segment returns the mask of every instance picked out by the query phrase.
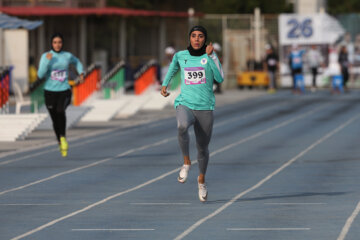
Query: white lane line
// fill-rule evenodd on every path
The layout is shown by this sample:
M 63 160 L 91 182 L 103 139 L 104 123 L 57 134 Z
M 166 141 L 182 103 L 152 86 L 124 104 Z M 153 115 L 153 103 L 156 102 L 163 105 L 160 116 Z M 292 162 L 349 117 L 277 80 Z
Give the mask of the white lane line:
M 153 231 L 156 229 L 142 229 L 138 228 L 140 229 L 72 229 L 72 231 Z
M 26 159 L 31 158 L 47 153 L 51 152 L 58 151 L 58 148 L 50 149 L 28 155 L 5 161 L 0 162 L 0 166 L 5 165 Z M 221 122 L 213 124 L 215 128 L 236 120 L 238 121 L 249 117 L 253 115 L 256 115 L 269 110 L 269 108 L 265 108 L 267 109 L 263 109 L 247 114 L 240 117 L 234 117 L 235 120 L 229 119 L 231 120 L 225 120 Z M 100 134 L 111 133 L 121 129 L 121 127 L 113 129 L 107 130 L 102 130 L 88 134 L 86 134 L 83 136 L 69 138 L 69 142 L 84 138 L 86 138 Z M 3 156 L 0 155 L 0 159 L 6 156 L 37 149 L 54 145 L 58 145 L 54 141 L 53 143 L 41 144 L 41 145 L 15 151 L 7 154 Z M 87 140 L 77 143 L 71 145 L 72 149 L 74 147 L 80 146 L 100 140 L 104 138 L 108 138 L 110 135 L 105 135 L 102 137 L 98 137 Z M 140 129 L 134 128 L 135 129 L 130 129 L 125 132 L 115 132 L 114 136 L 130 133 L 134 131 L 138 131 Z M 155 127 L 162 123 L 154 123 L 147 126 L 150 128 Z M 278 104 L 273 108 L 278 107 L 287 103 Z
M 274 126 L 259 132 L 246 138 L 240 140 L 231 144 L 230 144 L 211 153 L 210 156 L 213 156 L 219 153 L 227 150 L 245 142 L 256 138 L 270 132 L 282 127 L 283 127 L 289 124 L 305 117 L 324 107 L 329 104 L 324 104 L 326 105 L 321 106 L 307 112 L 296 117 L 290 119 Z
M 328 203 L 263 203 L 266 205 L 325 205 Z
M 132 205 L 151 205 L 149 206 L 158 205 L 189 205 L 192 203 L 129 203 Z
M 103 159 L 99 161 L 94 162 L 90 164 L 86 165 L 66 171 L 58 173 L 49 177 L 38 180 L 24 185 L 6 190 L 0 192 L 0 196 L 10 192 L 14 192 L 15 191 L 24 189 L 31 186 L 51 180 L 61 176 L 76 172 L 82 170 L 107 162 L 116 158 L 123 157 L 134 152 L 143 150 L 163 144 L 175 139 L 177 138 L 175 137 L 173 138 L 168 138 L 164 140 L 159 141 L 155 143 L 146 145 L 141 147 L 131 149 L 127 151 L 117 155 L 115 157 L 111 157 Z
M 274 108 L 278 108 L 278 107 L 286 104 L 289 102 L 284 102 L 279 104 L 278 104 L 274 106 L 269 107 L 264 109 L 262 109 L 249 113 L 245 115 L 241 115 L 238 117 L 234 117 L 230 119 L 225 120 L 216 124 L 214 124 L 214 127 L 222 126 L 226 124 L 228 124 L 232 122 L 241 120 L 247 118 L 251 116 L 255 116 L 263 112 L 268 111 L 272 111 L 270 110 Z
M 97 206 L 105 203 L 124 194 L 140 189 L 144 187 L 160 180 L 170 175 L 179 171 L 181 167 L 178 168 L 163 174 L 146 182 L 134 187 L 119 193 L 110 196 L 106 198 L 77 211 L 71 213 L 62 217 L 56 219 L 38 227 L 23 234 L 13 238 L 10 240 L 16 240 L 21 239 L 28 236 L 40 231 L 57 223 L 79 214 L 86 211 L 91 209 Z M 275 126 L 270 128 L 274 130 L 278 128 L 277 126 L 283 126 L 288 124 L 294 121 L 302 118 L 325 106 L 324 106 L 311 110 L 296 117 L 291 118 L 295 120 L 288 120 Z M 221 150 L 217 150 L 209 155 L 212 156 L 226 150 L 230 148 L 226 147 Z M 265 130 L 260 132 L 261 134 L 257 133 L 252 136 L 260 136 L 270 131 Z M 254 137 L 249 137 L 245 139 L 249 140 L 254 139 Z M 238 145 L 243 143 L 246 141 L 239 141 Z M 198 162 L 195 159 L 193 162 L 194 163 Z M 236 146 L 233 143 L 232 146 Z M 164 140 L 167 141 L 169 140 Z
M 353 222 L 359 213 L 360 211 L 360 201 L 359 201 L 355 209 L 351 215 L 347 220 L 340 234 L 337 239 L 338 240 L 344 240 L 346 236 L 350 229 Z
M 273 172 L 253 186 L 235 196 L 229 201 L 209 215 L 199 220 L 174 239 L 178 240 L 182 239 L 208 220 L 214 217 L 223 211 L 230 206 L 239 199 L 248 193 L 255 190 L 260 187 L 272 178 L 278 174 L 293 163 L 298 159 L 303 156 L 318 145 L 320 144 L 338 132 L 354 121 L 359 118 L 360 114 L 358 114 L 347 121 L 341 125 L 312 144 L 304 150 L 284 164 L 279 168 Z
M 171 171 L 161 175 L 158 177 L 148 181 L 144 183 L 129 189 L 110 196 L 102 200 L 87 206 L 87 207 L 81 209 L 64 216 L 56 219 L 38 227 L 21 235 L 15 237 L 10 240 L 16 240 L 21 239 L 28 236 L 40 231 L 57 223 L 67 219 L 74 216 L 91 209 L 95 207 L 105 203 L 111 200 L 127 193 L 140 189 L 144 187 L 160 180 L 174 173 L 179 171 L 181 167 L 178 168 Z
M 132 132 L 137 130 L 139 129 L 130 129 L 124 132 L 116 132 L 116 131 L 121 129 L 121 127 L 118 128 L 103 130 L 98 131 L 83 135 L 82 136 L 74 137 L 69 138 L 68 141 L 70 142 L 84 138 L 87 138 L 107 133 L 111 134 L 115 131 L 114 136 L 131 133 Z M 26 159 L 31 158 L 47 153 L 51 152 L 58 151 L 58 150 L 57 146 L 56 148 L 46 150 L 35 153 L 28 155 L 5 161 L 0 162 L 0 166 L 5 165 Z M 0 159 L 6 156 L 33 150 L 39 149 L 45 147 L 54 146 L 58 144 L 56 142 L 52 142 L 50 143 L 41 143 L 40 145 L 31 147 L 24 149 L 14 151 L 16 152 L 11 152 L 6 155 L 2 156 L 0 156 Z M 98 141 L 105 138 L 109 138 L 108 134 L 101 137 L 91 138 L 91 139 L 72 144 L 71 143 L 71 147 L 75 147 L 87 144 L 93 142 Z M 147 127 L 151 128 L 156 126 L 160 124 L 161 123 L 155 123 L 157 124 L 152 124 Z
M 114 157 L 111 157 L 97 161 L 93 163 L 66 171 L 53 175 L 49 177 L 32 182 L 24 185 L 6 190 L 0 192 L 0 196 L 7 193 L 19 190 L 41 183 L 51 180 L 58 177 L 79 171 L 88 168 L 101 164 L 119 157 L 122 157 L 134 152 L 143 150 L 152 147 L 160 145 L 177 139 L 177 137 L 171 137 L 153 144 L 146 145 L 142 147 L 131 149 Z M 291 123 L 292 122 L 300 119 L 305 117 L 310 114 L 324 107 L 329 104 L 324 105 L 316 108 L 298 116 L 267 129 L 260 132 L 256 134 L 243 139 L 217 151 L 210 154 L 212 156 L 218 153 L 226 150 L 240 144 L 258 137 L 262 135 L 272 131 L 276 129 Z M 197 163 L 197 160 L 193 160 L 192 163 Z
M 53 204 L 31 204 L 33 203 L 24 204 L 20 203 L 16 204 L 15 203 L 13 204 L 0 204 L 0 206 L 56 206 L 65 205 L 63 204 L 55 204 L 57 203 Z
M 311 230 L 311 228 L 228 228 L 225 230 L 232 231 L 304 231 Z

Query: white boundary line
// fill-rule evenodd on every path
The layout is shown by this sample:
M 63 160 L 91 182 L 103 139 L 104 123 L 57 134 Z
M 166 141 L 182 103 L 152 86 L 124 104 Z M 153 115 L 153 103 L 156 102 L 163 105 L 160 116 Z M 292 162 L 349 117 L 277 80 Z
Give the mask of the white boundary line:
M 328 203 L 263 203 L 266 205 L 325 205 Z
M 134 148 L 127 151 L 119 154 L 114 157 L 107 158 L 79 167 L 62 172 L 56 174 L 24 185 L 17 187 L 5 190 L 0 192 L 0 196 L 5 194 L 11 192 L 24 189 L 31 186 L 51 180 L 61 176 L 76 172 L 81 170 L 95 166 L 109 161 L 117 158 L 122 157 L 134 152 L 144 150 L 151 147 L 158 146 L 173 140 L 177 139 L 177 137 L 172 137 L 157 142 L 152 144 L 146 145 L 142 147 Z M 321 108 L 325 107 L 328 104 L 325 104 L 298 116 L 274 126 L 259 132 L 255 134 L 245 138 L 239 141 L 217 150 L 217 151 L 211 153 L 210 156 L 213 156 L 220 152 L 222 152 L 235 146 L 258 137 L 290 123 L 305 117 Z M 197 163 L 197 160 L 193 160 L 192 163 L 195 164 Z
M 76 137 L 73 137 L 69 138 L 69 142 L 71 141 L 75 141 L 81 139 L 103 134 L 110 133 L 110 134 L 114 132 L 114 136 L 119 135 L 130 133 L 139 129 L 129 129 L 125 132 L 115 132 L 122 129 L 122 127 L 118 127 L 114 129 L 101 130 L 80 136 Z M 5 161 L 0 161 L 0 166 L 19 161 L 29 158 L 41 155 L 42 154 L 51 152 L 56 151 L 58 151 L 58 148 L 53 148 L 55 149 L 50 149 L 42 151 L 32 154 Z M 45 147 L 54 146 L 58 145 L 55 141 L 54 142 L 48 143 L 42 143 L 38 146 L 34 146 L 24 149 L 17 150 L 13 152 L 7 153 L 7 155 L 1 156 L 0 155 L 0 159 L 4 157 L 9 156 L 16 154 L 43 148 Z M 103 138 L 108 138 L 109 136 L 110 135 L 105 135 L 103 136 L 73 144 L 70 145 L 73 147 L 80 146 L 89 143 L 93 142 L 98 141 Z M 154 127 L 160 124 L 161 123 L 155 123 L 146 127 Z
M 351 215 L 347 220 L 340 234 L 337 239 L 338 240 L 344 240 L 346 236 L 350 229 L 353 222 L 359 213 L 360 211 L 360 201 L 359 201 L 355 209 Z
M 72 231 L 153 231 L 156 229 L 72 229 Z
M 189 205 L 192 203 L 130 203 L 130 205 L 151 205 L 149 206 L 156 205 Z
M 302 231 L 311 230 L 311 228 L 228 228 L 225 230 L 232 231 Z
M 24 149 L 13 151 L 9 153 L 0 154 L 0 159 L 9 156 L 24 152 L 31 151 L 42 148 L 50 146 L 57 146 L 56 141 L 51 143 L 41 143 L 41 145 L 29 147 Z M 101 130 L 80 136 L 76 137 L 72 137 L 67 140 L 71 141 L 75 141 L 81 139 L 104 134 L 109 133 L 123 129 L 123 127 L 118 127 L 111 129 Z M 59 150 L 55 147 L 54 149 L 50 149 L 29 155 L 24 156 L 9 160 L 5 161 L 0 161 L 0 166 L 19 161 L 32 157 L 38 156 L 42 154 L 51 152 Z M 256 115 L 269 110 L 269 108 L 261 109 L 257 111 L 250 113 L 240 117 L 240 118 L 236 117 L 232 120 L 227 120 L 214 124 L 214 128 L 220 126 L 232 121 L 244 119 L 249 117 L 253 115 Z M 105 135 L 105 136 L 98 138 L 80 142 L 81 143 L 77 143 L 70 145 L 73 147 L 84 145 L 93 142 L 97 141 L 102 138 L 108 138 L 110 135 Z M 162 124 L 158 122 L 151 124 L 150 120 L 149 123 L 141 123 L 144 127 L 149 128 Z M 129 129 L 125 132 L 117 132 L 113 135 L 115 136 L 133 132 L 139 128 L 132 128 L 134 129 Z M 288 102 L 276 105 L 275 104 L 274 108 L 288 103 Z M 149 124 L 151 126 L 144 126 Z M 167 119 L 165 118 L 160 120 Z M 135 125 L 131 127 L 135 127 Z
M 95 166 L 109 161 L 120 157 L 123 157 L 134 152 L 143 150 L 163 144 L 175 139 L 176 139 L 174 136 L 173 138 L 169 138 L 159 141 L 155 143 L 136 148 L 131 149 L 125 152 L 119 154 L 114 157 L 111 157 L 103 159 L 99 161 L 94 162 L 90 164 L 75 168 L 67 171 L 61 172 L 56 174 L 27 184 L 0 192 L 0 196 L 10 192 L 12 192 L 26 188 L 31 186 L 51 180 L 61 176 L 76 172 L 81 170 Z
M 63 204 L 56 204 L 58 203 L 50 204 L 39 204 L 25 203 L 21 203 L 15 204 L 17 203 L 11 203 L 13 204 L 7 203 L 9 204 L 0 204 L 0 206 L 56 206 L 65 205 Z
M 53 220 L 49 222 L 27 232 L 11 239 L 12 240 L 18 240 L 33 234 L 51 226 L 57 223 L 67 219 L 98 206 L 127 193 L 135 191 L 160 180 L 170 175 L 179 171 L 181 167 L 177 168 L 150 180 L 139 185 L 121 192 L 117 193 L 97 202 L 96 202 L 81 209 L 59 218 Z M 303 118 L 328 104 L 324 104 L 326 105 L 321 106 L 302 114 L 298 116 L 267 129 L 260 132 L 244 139 L 228 146 L 222 148 L 210 154 L 212 156 L 221 152 L 228 150 L 231 145 L 233 147 L 240 144 L 253 139 L 269 132 L 276 129 L 291 123 L 302 118 Z M 252 188 L 258 188 L 259 183 Z M 193 161 L 195 164 L 196 160 Z M 167 141 L 166 139 L 162 141 Z
M 248 193 L 260 187 L 268 181 L 293 163 L 298 159 L 303 156 L 308 152 L 329 138 L 333 135 L 341 130 L 351 123 L 360 116 L 360 113 L 350 119 L 346 122 L 335 129 L 318 140 L 316 141 L 304 150 L 284 164 L 281 167 L 274 171 L 266 177 L 253 186 L 242 192 L 237 195 L 215 211 L 207 216 L 199 220 L 174 239 L 175 240 L 179 240 L 184 238 L 202 224 L 208 220 L 214 217 L 223 211 L 230 206 L 239 199 Z

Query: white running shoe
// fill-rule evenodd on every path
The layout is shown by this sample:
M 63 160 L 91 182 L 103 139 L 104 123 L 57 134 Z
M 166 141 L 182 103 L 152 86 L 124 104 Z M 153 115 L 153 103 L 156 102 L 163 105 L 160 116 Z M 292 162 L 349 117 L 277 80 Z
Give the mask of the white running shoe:
M 187 179 L 189 170 L 190 170 L 190 166 L 192 165 L 186 165 L 184 164 L 181 168 L 179 173 L 178 180 L 181 183 L 185 183 Z
M 204 184 L 198 183 L 198 192 L 199 198 L 201 202 L 205 202 L 207 199 L 208 191 L 207 193 L 207 188 L 205 182 Z

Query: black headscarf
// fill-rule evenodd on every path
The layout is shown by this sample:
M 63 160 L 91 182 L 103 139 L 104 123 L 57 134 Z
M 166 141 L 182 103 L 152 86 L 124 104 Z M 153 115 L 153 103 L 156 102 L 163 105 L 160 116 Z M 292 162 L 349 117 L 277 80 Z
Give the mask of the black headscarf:
M 189 39 L 190 37 L 192 32 L 197 31 L 199 31 L 203 33 L 205 37 L 205 41 L 203 46 L 199 49 L 195 50 L 191 45 L 190 43 L 188 47 L 189 48 L 187 48 L 190 54 L 190 55 L 195 56 L 200 56 L 206 53 L 206 47 L 207 47 L 206 43 L 207 37 L 207 33 L 206 29 L 202 26 L 193 26 L 189 33 Z
M 52 35 L 51 38 L 51 45 L 50 45 L 52 50 L 56 52 L 61 52 L 63 48 L 63 44 L 62 47 L 59 51 L 55 51 L 55 49 L 53 49 L 52 43 L 54 38 L 58 37 L 62 39 L 62 43 L 64 44 L 64 39 L 62 34 L 60 33 L 56 33 Z

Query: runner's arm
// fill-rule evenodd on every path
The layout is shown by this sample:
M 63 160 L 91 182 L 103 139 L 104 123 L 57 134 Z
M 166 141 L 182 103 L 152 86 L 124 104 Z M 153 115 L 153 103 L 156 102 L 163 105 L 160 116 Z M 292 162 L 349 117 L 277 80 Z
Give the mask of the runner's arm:
M 215 80 L 219 83 L 222 83 L 224 80 L 224 73 L 220 62 L 216 54 L 214 52 L 210 55 L 208 55 L 209 59 L 210 66 L 213 72 Z
M 37 74 L 38 78 L 41 79 L 45 77 L 47 72 L 48 72 L 50 61 L 46 56 L 46 53 L 42 55 L 40 60 L 39 67 Z
M 162 86 L 168 86 L 169 83 L 172 79 L 179 69 L 180 68 L 179 66 L 177 54 L 176 53 L 173 57 L 172 61 L 169 67 L 169 69 L 162 84 Z
M 76 69 L 78 74 L 80 75 L 84 73 L 83 68 L 83 66 L 79 59 L 77 58 L 73 55 L 71 55 L 71 63 L 75 65 Z

